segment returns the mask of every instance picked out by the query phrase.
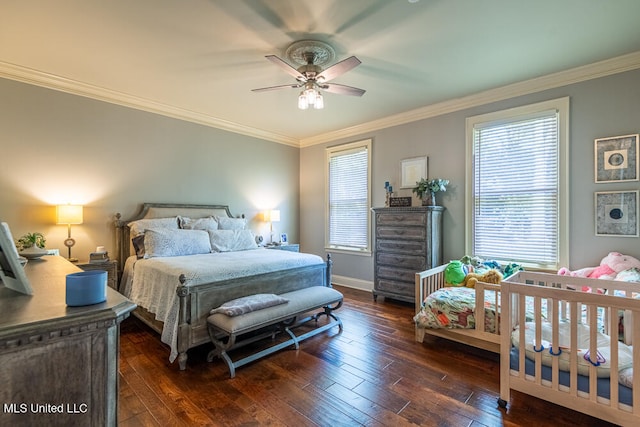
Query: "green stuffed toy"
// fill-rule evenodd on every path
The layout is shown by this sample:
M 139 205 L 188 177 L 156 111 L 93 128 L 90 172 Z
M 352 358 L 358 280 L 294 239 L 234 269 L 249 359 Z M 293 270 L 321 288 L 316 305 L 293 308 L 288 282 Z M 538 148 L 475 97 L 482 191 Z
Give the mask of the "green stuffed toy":
M 445 284 L 448 286 L 462 286 L 465 277 L 467 273 L 465 266 L 462 262 L 458 260 L 454 260 L 449 263 L 445 269 L 444 274 Z

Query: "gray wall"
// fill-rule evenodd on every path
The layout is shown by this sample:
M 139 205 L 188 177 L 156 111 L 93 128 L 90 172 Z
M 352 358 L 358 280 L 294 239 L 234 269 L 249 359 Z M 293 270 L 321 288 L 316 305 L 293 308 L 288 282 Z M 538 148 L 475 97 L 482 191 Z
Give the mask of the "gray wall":
M 311 252 L 322 253 L 324 249 L 324 147 L 369 138 L 373 139 L 372 168 L 373 206 L 384 206 L 384 181 L 390 181 L 397 189 L 399 182 L 399 164 L 402 159 L 425 155 L 429 156 L 429 177 L 450 178 L 451 188 L 438 199 L 446 209 L 443 222 L 444 245 L 444 260 L 457 259 L 464 255 L 465 185 L 465 118 L 471 116 L 566 96 L 570 96 L 570 265 L 571 269 L 597 265 L 609 251 L 618 251 L 640 258 L 640 239 L 625 237 L 596 237 L 594 231 L 594 191 L 637 190 L 640 186 L 638 182 L 594 184 L 594 138 L 638 133 L 640 129 L 640 71 L 636 70 L 464 110 L 321 145 L 303 148 L 300 155 L 301 169 L 301 243 Z M 373 259 L 370 257 L 333 253 L 335 280 L 357 287 L 370 288 L 373 280 Z M 412 190 L 399 190 L 399 196 L 410 196 Z
M 72 234 L 77 242 L 72 254 L 82 260 L 100 244 L 114 251 L 113 217 L 117 211 L 127 219 L 137 213 L 141 202 L 176 202 L 228 204 L 233 214 L 245 214 L 255 232 L 268 233 L 268 227 L 258 215 L 261 210 L 275 208 L 281 209 L 281 222 L 274 226 L 278 231 L 289 232 L 291 242 L 298 242 L 299 180 L 299 149 L 141 111 L 8 80 L 0 79 L 0 221 L 8 222 L 16 239 L 26 232 L 40 231 L 46 235 L 48 248 L 59 248 L 65 255 L 66 226 L 55 224 L 55 204 L 70 202 L 84 204 L 84 224 L 72 227 Z
M 451 189 L 440 198 L 447 209 L 444 218 L 444 260 L 459 258 L 464 250 L 465 117 L 565 96 L 571 97 L 570 246 L 570 268 L 597 264 L 608 251 L 617 250 L 640 258 L 640 238 L 594 237 L 593 192 L 598 191 L 639 189 L 638 182 L 613 184 L 593 184 L 593 143 L 595 138 L 640 132 L 640 71 L 636 70 L 469 109 L 329 143 L 298 149 L 170 118 L 7 80 L 0 79 L 0 162 L 0 220 L 10 223 L 15 238 L 29 231 L 41 231 L 48 237 L 48 247 L 64 250 L 65 226 L 55 225 L 55 204 L 69 202 L 85 204 L 85 223 L 71 230 L 78 242 L 73 254 L 83 259 L 98 244 L 113 250 L 112 220 L 117 211 L 126 218 L 135 214 L 141 202 L 228 203 L 235 214 L 246 214 L 256 232 L 268 234 L 268 226 L 259 220 L 258 213 L 265 208 L 276 207 L 282 210 L 282 222 L 275 225 L 276 231 L 289 233 L 291 242 L 300 242 L 304 251 L 324 255 L 324 150 L 326 146 L 369 138 L 373 138 L 373 206 L 384 205 L 384 181 L 390 181 L 398 187 L 400 159 L 429 155 L 429 176 L 451 179 Z M 335 277 L 352 286 L 370 288 L 373 277 L 372 257 L 334 253 Z M 411 195 L 410 190 L 401 190 L 399 195 Z

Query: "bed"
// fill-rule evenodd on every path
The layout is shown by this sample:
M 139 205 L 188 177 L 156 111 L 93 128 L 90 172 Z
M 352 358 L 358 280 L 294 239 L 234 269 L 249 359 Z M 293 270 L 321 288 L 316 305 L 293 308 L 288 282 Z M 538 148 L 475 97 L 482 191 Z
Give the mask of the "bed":
M 210 342 L 206 320 L 211 310 L 230 300 L 259 293 L 284 293 L 312 286 L 331 286 L 331 260 L 329 255 L 326 260 L 316 255 L 258 248 L 247 241 L 250 233 L 245 231 L 243 218 L 234 218 L 227 205 L 168 204 L 144 203 L 139 213 L 129 220 L 123 220 L 120 214 L 116 214 L 116 250 L 122 274 L 119 291 L 139 305 L 133 314 L 161 335 L 162 341 L 170 347 L 169 359 L 171 363 L 177 359 L 181 370 L 186 369 L 187 351 L 192 348 Z M 202 230 L 207 231 L 213 252 L 209 254 L 204 247 Z M 189 235 L 188 245 L 172 240 L 176 236 Z M 223 231 L 211 231 L 213 222 Z M 145 256 L 140 253 L 141 247 L 147 249 Z M 237 238 L 230 244 L 229 235 Z M 243 248 L 233 246 L 242 241 Z M 180 252 L 184 247 L 189 251 Z
M 640 374 L 633 375 L 633 366 L 640 363 L 640 345 L 631 345 L 640 342 L 640 284 L 570 277 L 544 273 L 520 272 L 501 283 L 501 307 L 500 406 L 507 407 L 512 389 L 621 425 L 640 425 L 640 392 L 632 392 L 640 389 Z M 525 318 L 526 306 L 532 302 L 540 314 L 532 322 Z
M 415 338 L 417 342 L 423 342 L 425 334 L 444 338 L 497 353 L 500 351 L 500 317 L 495 315 L 495 307 L 499 306 L 500 286 L 486 283 L 479 282 L 474 288 L 459 288 L 455 291 L 456 299 L 454 305 L 445 300 L 451 295 L 450 288 L 446 288 L 444 278 L 446 264 L 431 269 L 416 273 L 415 278 L 415 290 L 416 294 L 414 319 L 415 325 Z M 437 327 L 426 317 L 432 315 L 425 306 L 426 299 L 435 295 L 438 296 L 432 300 L 439 313 L 435 316 L 446 317 L 439 322 L 447 327 Z M 485 325 L 478 329 L 476 325 Z

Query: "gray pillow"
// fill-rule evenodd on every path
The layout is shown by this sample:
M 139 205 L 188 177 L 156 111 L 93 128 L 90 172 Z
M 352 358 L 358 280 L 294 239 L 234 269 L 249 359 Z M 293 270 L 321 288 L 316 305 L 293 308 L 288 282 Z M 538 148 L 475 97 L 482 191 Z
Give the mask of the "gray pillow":
M 169 218 L 154 218 L 137 220 L 132 222 L 128 223 L 130 230 L 130 236 L 133 237 L 143 234 L 145 230 L 150 228 L 157 229 L 178 229 L 178 217 L 171 217 Z
M 251 230 L 207 230 L 209 237 L 212 252 L 223 252 L 240 251 L 252 249 L 256 249 L 257 245 L 255 240 L 255 236 Z
M 144 236 L 144 243 L 145 251 L 144 258 L 161 257 L 169 257 L 211 253 L 211 247 L 208 233 L 203 230 L 186 230 L 178 229 L 174 230 L 166 229 L 146 229 Z
M 240 230 L 245 229 L 246 224 L 246 220 L 243 218 L 237 218 L 219 217 L 219 216 L 215 218 L 218 223 L 218 229 L 225 230 Z
M 255 294 L 230 301 L 223 304 L 219 307 L 211 310 L 209 314 L 221 313 L 231 317 L 236 316 L 266 308 L 282 304 L 289 303 L 288 299 L 279 296 L 275 294 Z
M 214 230 L 218 229 L 218 221 L 212 216 L 201 218 L 196 219 L 185 217 L 179 217 L 180 228 L 184 229 L 207 230 Z

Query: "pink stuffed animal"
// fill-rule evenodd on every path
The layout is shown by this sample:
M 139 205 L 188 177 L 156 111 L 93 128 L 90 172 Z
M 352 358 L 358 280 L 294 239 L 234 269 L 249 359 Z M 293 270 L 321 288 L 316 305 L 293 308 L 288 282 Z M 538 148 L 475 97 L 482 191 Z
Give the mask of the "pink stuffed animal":
M 624 255 L 617 252 L 611 252 L 605 257 L 604 257 L 598 267 L 588 267 L 573 271 L 563 267 L 558 271 L 557 275 L 568 275 L 574 277 L 582 277 L 614 280 L 618 273 L 633 268 L 640 268 L 640 260 L 628 255 Z

